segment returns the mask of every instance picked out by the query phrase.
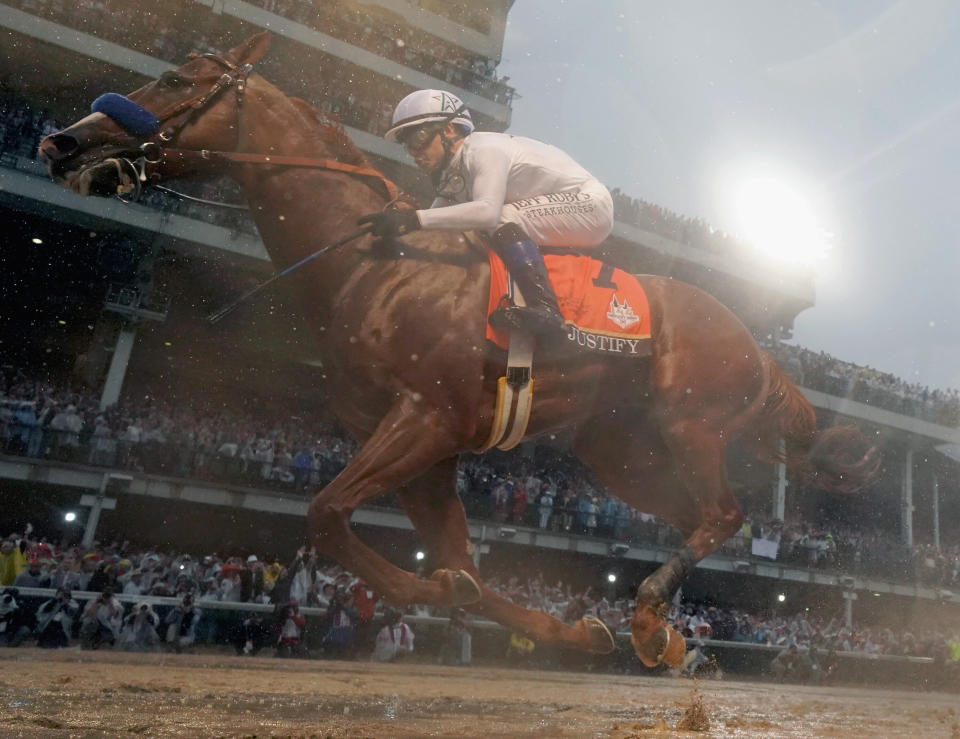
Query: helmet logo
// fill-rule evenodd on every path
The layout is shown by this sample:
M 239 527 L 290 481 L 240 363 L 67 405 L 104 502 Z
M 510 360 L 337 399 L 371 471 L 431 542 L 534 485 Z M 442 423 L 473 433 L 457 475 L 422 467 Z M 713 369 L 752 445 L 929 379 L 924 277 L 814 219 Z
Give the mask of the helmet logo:
M 462 106 L 462 102 L 457 98 L 445 92 L 441 91 L 440 94 L 440 112 L 443 113 L 457 111 Z

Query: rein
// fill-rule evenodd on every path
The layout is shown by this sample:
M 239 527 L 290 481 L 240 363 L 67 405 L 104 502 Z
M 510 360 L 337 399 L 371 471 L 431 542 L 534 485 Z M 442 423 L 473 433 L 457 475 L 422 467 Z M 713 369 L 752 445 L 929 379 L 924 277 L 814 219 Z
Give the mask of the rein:
M 285 155 L 271 155 L 233 151 L 191 150 L 167 148 L 179 135 L 184 128 L 192 122 L 225 91 L 231 88 L 235 88 L 238 116 L 238 130 L 242 124 L 241 116 L 248 78 L 253 69 L 251 64 L 237 65 L 216 54 L 204 53 L 193 57 L 211 59 L 227 69 L 208 90 L 176 104 L 155 116 L 157 126 L 166 122 L 171 122 L 152 138 L 139 145 L 140 157 L 134 160 L 121 157 L 113 158 L 121 175 L 121 185 L 118 189 L 118 195 L 132 195 L 129 200 L 138 200 L 144 184 L 151 182 L 155 184 L 165 177 L 212 164 L 247 164 L 309 168 L 345 173 L 379 182 L 385 189 L 390 205 L 400 199 L 401 193 L 398 187 L 381 173 L 371 168 L 347 164 L 331 158 L 314 158 Z M 126 177 L 123 165 L 130 167 L 133 177 Z M 173 194 L 190 199 L 178 192 L 164 188 Z M 128 100 L 129 105 L 138 105 Z
M 382 174 L 371 168 L 352 165 L 328 158 L 319 159 L 284 155 L 269 155 L 226 151 L 166 149 L 157 146 L 158 159 L 146 159 L 144 170 L 145 176 L 159 178 L 165 172 L 187 170 L 195 170 L 197 166 L 220 163 L 234 163 L 309 168 L 348 173 L 359 177 L 372 178 L 380 182 L 385 188 L 391 202 L 396 201 L 401 195 L 399 188 Z M 152 143 L 148 142 L 140 148 L 146 147 Z
M 325 246 L 313 253 L 293 264 L 252 288 L 231 303 L 209 315 L 207 319 L 209 323 L 215 324 L 231 313 L 243 303 L 276 281 L 325 253 L 341 246 L 370 232 L 371 227 L 367 225 L 356 231 L 351 233 L 332 243 Z

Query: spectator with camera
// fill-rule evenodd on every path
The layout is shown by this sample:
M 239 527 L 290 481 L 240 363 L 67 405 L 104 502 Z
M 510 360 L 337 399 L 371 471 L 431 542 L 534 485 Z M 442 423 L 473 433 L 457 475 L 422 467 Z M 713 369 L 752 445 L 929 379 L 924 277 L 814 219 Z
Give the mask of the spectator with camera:
M 804 681 L 810 676 L 810 666 L 808 660 L 800 653 L 796 644 L 792 644 L 788 648 L 781 651 L 771 663 L 771 671 L 777 682 L 783 682 L 789 679 Z
M 353 600 L 353 605 L 356 610 L 356 616 L 354 621 L 355 641 L 360 644 L 369 644 L 373 634 L 373 623 L 376 606 L 380 596 L 363 580 L 358 579 L 349 587 Z
M 182 597 L 181 602 L 170 611 L 165 620 L 166 632 L 166 642 L 169 648 L 178 653 L 194 644 L 196 637 L 196 629 L 202 612 L 195 606 L 193 595 L 189 593 Z
M 348 658 L 353 651 L 355 634 L 354 623 L 357 617 L 357 611 L 354 605 L 352 593 L 345 589 L 339 587 L 332 598 L 328 607 L 322 644 L 327 655 L 336 659 Z
M 439 659 L 441 664 L 457 666 L 469 666 L 472 662 L 472 634 L 466 619 L 466 612 L 460 608 L 453 608 L 445 631 L 444 640 Z
M 73 625 L 81 609 L 77 601 L 73 599 L 71 591 L 62 587 L 56 591 L 55 597 L 41 604 L 37 612 L 37 646 L 43 648 L 64 648 L 68 646 L 73 630 Z
M 315 575 L 317 560 L 317 555 L 315 547 L 311 548 L 308 553 L 306 546 L 301 546 L 298 550 L 296 556 L 287 570 L 288 574 L 288 595 L 290 600 L 294 600 L 301 605 L 307 605 L 311 591 L 313 591 L 315 583 Z M 275 587 L 276 597 L 280 598 L 281 594 Z
M 6 588 L 0 598 L 0 645 L 11 647 L 17 647 L 32 634 L 35 623 L 34 617 L 24 606 L 20 599 L 19 589 L 13 588 Z
M 371 661 L 378 662 L 391 662 L 412 652 L 414 648 L 414 634 L 410 626 L 403 622 L 401 612 L 393 609 L 389 609 L 385 614 L 385 624 L 377 635 Z
M 124 620 L 124 625 L 120 637 L 119 644 L 120 648 L 126 651 L 151 651 L 159 642 L 159 637 L 156 629 L 160 622 L 160 618 L 148 603 L 144 603 L 134 604 L 133 608 Z
M 123 608 L 120 602 L 115 598 L 111 589 L 107 588 L 101 592 L 99 596 L 89 602 L 84 610 L 80 631 L 81 648 L 85 650 L 98 649 L 102 644 L 107 643 L 113 645 L 117 643 L 123 624 Z
M 306 617 L 299 612 L 299 605 L 296 600 L 291 600 L 285 605 L 281 606 L 278 615 L 277 624 L 278 638 L 275 656 L 283 658 L 298 657 L 308 657 L 309 655 L 305 645 L 302 640 L 303 631 L 306 625 Z
M 249 613 L 234 629 L 230 640 L 235 649 L 238 656 L 254 656 L 271 641 L 271 630 L 262 613 L 253 611 Z

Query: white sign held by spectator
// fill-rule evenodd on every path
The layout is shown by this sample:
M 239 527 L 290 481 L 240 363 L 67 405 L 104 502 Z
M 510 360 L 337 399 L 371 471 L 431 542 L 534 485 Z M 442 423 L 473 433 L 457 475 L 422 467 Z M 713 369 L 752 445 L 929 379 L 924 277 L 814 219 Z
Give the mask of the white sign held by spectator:
M 753 538 L 751 551 L 753 555 L 766 558 L 773 560 L 777 559 L 779 546 L 778 542 L 759 538 Z

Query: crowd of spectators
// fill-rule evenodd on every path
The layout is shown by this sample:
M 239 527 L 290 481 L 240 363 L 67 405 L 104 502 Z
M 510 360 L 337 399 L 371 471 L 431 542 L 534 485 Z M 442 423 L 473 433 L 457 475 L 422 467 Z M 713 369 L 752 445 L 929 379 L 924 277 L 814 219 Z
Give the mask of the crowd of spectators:
M 353 450 L 352 443 L 325 424 L 293 417 L 269 418 L 223 408 L 203 410 L 202 405 L 174 408 L 158 398 L 149 397 L 123 402 L 101 411 L 98 398 L 94 394 L 30 380 L 15 370 L 5 376 L 4 387 L 0 393 L 0 442 L 7 453 L 202 479 L 220 479 L 245 484 L 287 487 L 298 492 L 325 484 L 342 469 Z
M 611 192 L 616 220 L 657 234 L 677 243 L 727 256 L 744 247 L 734 238 L 722 231 L 715 229 L 703 219 L 684 216 L 658 205 L 625 194 L 618 188 L 613 188 Z
M 385 618 L 390 629 L 400 629 L 399 651 L 412 651 L 413 638 L 367 585 L 336 565 L 320 565 L 316 553 L 301 547 L 291 562 L 281 563 L 276 557 L 204 555 L 134 550 L 129 543 L 90 547 L 58 546 L 32 536 L 29 528 L 25 535 L 7 535 L 0 546 L 0 585 L 6 586 L 0 618 L 8 622 L 0 631 L 0 641 L 13 646 L 35 638 L 41 646 L 64 647 L 75 637 L 85 650 L 107 644 L 139 652 L 163 646 L 178 652 L 196 643 L 231 643 L 239 654 L 252 655 L 269 646 L 277 656 L 308 656 L 305 616 L 300 613 L 301 606 L 325 609 L 325 618 L 313 624 L 315 645 L 325 655 L 343 657 L 374 648 L 374 616 Z M 50 588 L 57 593 L 33 612 L 16 609 L 21 588 Z M 212 602 L 237 604 L 233 618 L 215 618 L 209 610 Z M 139 596 L 176 598 L 176 606 L 155 606 Z M 78 591 L 100 593 L 81 607 L 72 594 Z M 259 609 L 245 612 L 241 604 L 273 605 L 272 612 Z M 381 643 L 374 656 L 381 661 L 390 649 Z
M 498 78 L 496 73 L 497 61 L 478 54 L 472 53 L 455 44 L 411 26 L 393 21 L 371 8 L 334 2 L 315 3 L 310 0 L 255 0 L 265 10 L 291 19 L 322 32 L 431 76 L 446 83 L 507 105 L 511 103 L 514 91 L 507 83 L 509 78 Z
M 186 478 L 213 480 L 244 486 L 285 490 L 302 495 L 314 494 L 343 468 L 356 448 L 348 438 L 331 425 L 294 416 L 234 410 L 228 407 L 205 408 L 199 401 L 178 408 L 148 395 L 101 410 L 98 398 L 91 393 L 33 379 L 12 367 L 5 367 L 0 386 L 0 448 L 5 453 Z M 683 544 L 676 529 L 608 494 L 576 460 L 559 447 L 539 445 L 533 458 L 502 455 L 464 455 L 458 467 L 457 490 L 469 516 L 506 525 L 520 525 L 572 535 L 599 537 L 638 546 L 675 547 Z M 760 512 L 748 511 L 743 527 L 720 551 L 739 558 L 754 555 L 801 567 L 881 577 L 948 588 L 960 585 L 960 547 L 901 546 L 895 533 L 862 523 L 855 527 L 834 521 L 784 523 Z M 381 499 L 377 504 L 392 505 L 391 499 Z
M 61 126 L 48 111 L 32 109 L 22 97 L 10 91 L 0 90 L 0 154 L 32 158 L 36 156 L 37 145 L 43 137 L 59 130 Z
M 936 547 L 932 544 L 918 544 L 911 548 L 903 547 L 895 535 L 867 522 L 860 522 L 856 526 L 822 515 L 817 524 L 802 522 L 785 523 L 768 514 L 747 510 L 742 528 L 723 546 L 723 551 L 739 558 L 756 554 L 789 565 L 813 569 L 916 583 L 930 587 L 960 588 L 960 545 Z
M 740 609 L 679 602 L 671 606 L 667 620 L 682 634 L 691 639 L 705 639 L 808 649 L 814 647 L 825 650 L 897 655 L 930 656 L 950 637 L 957 638 L 948 624 L 941 630 L 899 631 L 888 628 L 848 627 L 839 617 L 811 614 L 808 609 L 788 616 L 773 612 L 757 613 Z M 485 580 L 486 586 L 524 607 L 544 611 L 569 624 L 586 616 L 600 618 L 613 631 L 628 631 L 636 602 L 629 598 L 616 598 L 595 588 L 577 592 L 567 583 L 548 584 L 540 575 L 526 580 L 514 576 L 505 581 L 495 578 Z
M 0 549 L 0 620 L 5 621 L 0 640 L 12 647 L 36 639 L 41 646 L 66 647 L 76 639 L 85 650 L 109 645 L 134 651 L 148 651 L 163 646 L 176 652 L 198 643 L 233 645 L 239 655 L 253 655 L 268 647 L 278 656 L 309 656 L 311 643 L 325 656 L 344 658 L 363 656 L 386 662 L 413 650 L 414 633 L 401 612 L 388 608 L 368 585 L 340 567 L 320 559 L 314 551 L 302 546 L 288 563 L 251 553 L 197 555 L 134 549 L 128 544 L 58 547 L 28 531 L 4 537 Z M 850 626 L 834 615 L 803 610 L 796 613 L 759 612 L 676 601 L 670 609 L 668 621 L 689 640 L 710 639 L 827 652 L 850 652 L 877 655 L 936 656 L 957 633 L 947 624 L 936 630 L 912 631 Z M 568 582 L 548 583 L 541 574 L 528 578 L 487 576 L 485 585 L 519 605 L 545 612 L 571 625 L 583 617 L 599 617 L 613 632 L 628 632 L 636 601 L 594 588 L 576 589 Z M 20 588 L 49 588 L 56 593 L 31 613 L 20 607 Z M 211 617 L 214 603 L 236 603 L 231 621 Z M 463 613 L 455 609 L 450 629 L 461 633 L 470 626 Z M 447 615 L 448 609 L 409 607 L 409 615 Z M 323 608 L 325 615 L 309 625 L 301 607 Z M 175 597 L 176 605 L 155 606 L 140 596 Z M 244 603 L 270 604 L 274 612 L 244 611 Z M 76 591 L 99 593 L 83 605 L 72 596 Z
M 960 389 L 938 389 L 915 383 L 910 383 L 892 374 L 838 359 L 824 352 L 815 352 L 799 346 L 782 344 L 766 347 L 799 384 L 837 396 L 851 399 L 906 415 L 913 416 L 953 428 L 960 427 Z
M 453 43 L 387 16 L 374 9 L 340 2 L 313 2 L 309 0 L 257 0 L 256 4 L 269 12 L 283 16 L 354 46 L 436 78 L 446 83 L 507 105 L 511 103 L 515 91 L 507 84 L 508 78 L 498 78 L 496 71 L 497 62 L 482 55 L 470 52 Z M 160 58 L 179 62 L 191 51 L 215 51 L 214 46 L 219 40 L 211 38 L 219 30 L 239 23 L 234 19 L 219 15 L 195 17 L 189 27 L 182 22 L 201 10 L 185 0 L 165 4 L 162 9 L 143 9 L 124 0 L 81 0 L 75 3 L 65 3 L 60 0 L 4 0 L 8 4 L 69 26 L 78 28 Z
M 473 3 L 469 0 L 406 0 L 411 6 L 423 8 L 425 10 L 461 23 L 485 35 L 489 34 L 491 30 L 490 15 L 489 11 L 485 5 Z

